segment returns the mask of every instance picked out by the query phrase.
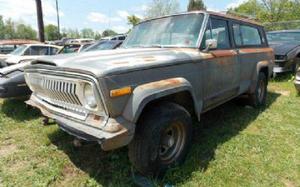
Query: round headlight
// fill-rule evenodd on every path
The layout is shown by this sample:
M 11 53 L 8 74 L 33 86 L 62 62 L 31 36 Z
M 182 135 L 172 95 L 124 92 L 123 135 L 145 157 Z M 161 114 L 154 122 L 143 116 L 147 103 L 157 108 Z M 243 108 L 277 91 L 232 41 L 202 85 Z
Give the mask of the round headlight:
M 94 91 L 92 85 L 88 84 L 86 84 L 84 90 L 84 94 L 86 103 L 88 106 L 89 107 L 93 109 L 97 107 L 97 103 L 96 98 L 94 94 Z

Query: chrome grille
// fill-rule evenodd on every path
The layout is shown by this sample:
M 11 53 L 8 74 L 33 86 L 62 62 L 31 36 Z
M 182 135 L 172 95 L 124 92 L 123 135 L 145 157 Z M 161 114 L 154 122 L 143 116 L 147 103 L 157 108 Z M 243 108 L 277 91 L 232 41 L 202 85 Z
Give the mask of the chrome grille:
M 82 102 L 79 98 L 78 94 L 80 89 L 80 84 L 78 81 L 71 79 L 67 79 L 63 77 L 52 76 L 39 74 L 35 73 L 27 74 L 25 76 L 28 84 L 36 96 L 51 105 L 55 107 L 70 111 L 78 115 L 82 116 L 86 116 L 88 111 L 84 107 Z

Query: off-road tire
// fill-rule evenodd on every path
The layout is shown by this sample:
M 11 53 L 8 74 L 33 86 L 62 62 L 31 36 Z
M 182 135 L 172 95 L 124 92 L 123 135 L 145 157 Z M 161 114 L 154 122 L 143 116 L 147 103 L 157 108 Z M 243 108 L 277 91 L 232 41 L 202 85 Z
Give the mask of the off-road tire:
M 267 90 L 268 80 L 266 74 L 262 72 L 260 72 L 258 76 L 257 82 L 256 85 L 255 91 L 254 93 L 249 95 L 249 104 L 254 107 L 260 107 L 265 105 L 266 103 L 267 94 Z
M 129 145 L 129 158 L 135 169 L 142 174 L 147 176 L 156 177 L 162 176 L 168 168 L 181 164 L 184 160 L 188 152 L 192 136 L 192 118 L 186 109 L 174 103 L 167 102 L 162 104 L 152 107 L 143 114 L 137 125 L 134 139 Z M 181 133 L 178 129 L 177 135 L 182 134 L 181 138 L 178 138 L 178 142 L 174 137 L 174 141 L 171 141 L 171 135 L 167 134 L 168 129 L 171 129 L 175 126 L 180 129 Z M 168 160 L 165 153 L 165 147 L 172 145 L 175 141 L 174 154 Z M 175 131 L 171 134 L 176 134 Z

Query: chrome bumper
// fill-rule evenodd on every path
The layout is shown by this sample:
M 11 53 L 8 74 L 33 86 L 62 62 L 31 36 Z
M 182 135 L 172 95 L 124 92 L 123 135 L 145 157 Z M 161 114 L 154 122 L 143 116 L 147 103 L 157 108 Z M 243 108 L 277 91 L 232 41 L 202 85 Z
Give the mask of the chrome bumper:
M 37 108 L 41 110 L 42 114 L 46 116 L 55 120 L 61 129 L 72 135 L 84 140 L 91 141 L 96 141 L 101 145 L 102 149 L 106 151 L 111 150 L 128 145 L 133 138 L 135 129 L 135 124 L 133 124 L 121 117 L 117 118 L 109 118 L 105 120 L 102 120 L 101 124 L 97 128 L 69 118 L 67 114 L 64 116 L 48 108 L 47 104 L 37 98 L 36 96 L 32 95 L 30 100 L 26 101 L 26 104 L 30 105 Z

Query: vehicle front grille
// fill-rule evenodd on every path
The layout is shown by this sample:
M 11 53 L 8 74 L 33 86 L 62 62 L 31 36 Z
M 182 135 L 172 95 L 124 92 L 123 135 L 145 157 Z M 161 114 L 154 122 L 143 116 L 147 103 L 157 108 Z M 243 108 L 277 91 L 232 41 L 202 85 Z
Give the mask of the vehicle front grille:
M 85 116 L 87 115 L 87 111 L 84 107 L 82 102 L 79 98 L 80 84 L 78 81 L 70 79 L 66 79 L 62 77 L 52 76 L 39 74 L 35 73 L 26 74 L 26 80 L 33 92 L 37 97 L 41 99 L 45 102 L 55 107 L 69 111 L 70 111 L 78 115 Z

